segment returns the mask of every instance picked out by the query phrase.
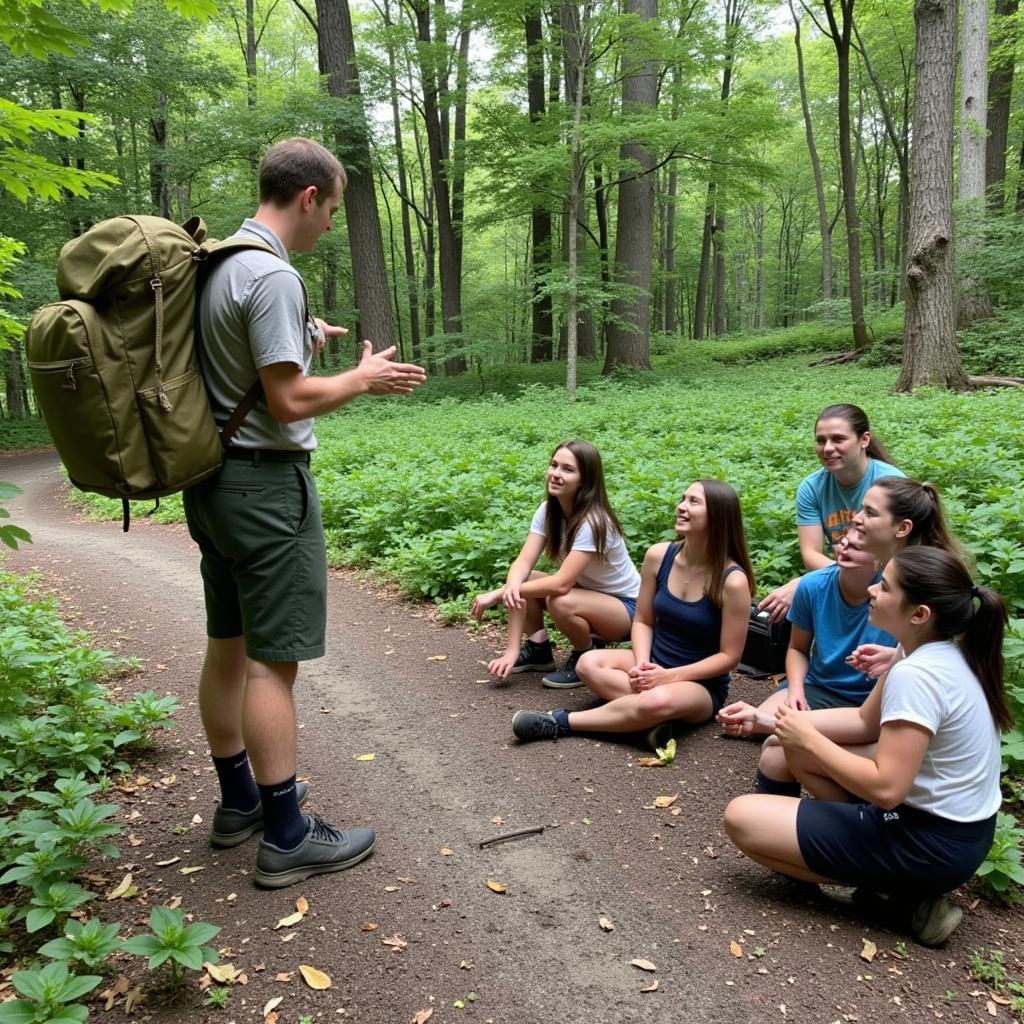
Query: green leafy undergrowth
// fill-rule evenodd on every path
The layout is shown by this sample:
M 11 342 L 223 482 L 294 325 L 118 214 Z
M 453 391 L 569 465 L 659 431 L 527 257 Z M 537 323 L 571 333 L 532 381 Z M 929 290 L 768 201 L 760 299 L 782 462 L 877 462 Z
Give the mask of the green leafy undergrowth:
M 44 421 L 38 417 L 25 417 L 16 419 L 4 418 L 0 420 L 0 451 L 25 451 L 50 448 L 53 444 Z

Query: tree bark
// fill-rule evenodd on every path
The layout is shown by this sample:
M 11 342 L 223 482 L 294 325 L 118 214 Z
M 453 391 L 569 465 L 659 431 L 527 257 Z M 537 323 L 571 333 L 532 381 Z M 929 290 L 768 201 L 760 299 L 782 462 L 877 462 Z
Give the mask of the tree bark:
M 986 125 L 988 102 L 988 0 L 963 0 L 963 21 L 962 25 L 959 172 L 960 226 L 957 232 L 956 250 L 959 257 L 984 244 L 979 235 L 979 228 L 985 207 Z M 980 282 L 961 273 L 958 275 L 957 326 L 962 330 L 975 321 L 992 316 L 991 303 Z
M 924 385 L 962 390 L 967 385 L 956 343 L 953 291 L 952 236 L 952 152 L 957 24 L 957 0 L 915 0 L 916 50 L 916 78 L 911 159 L 911 200 L 903 364 L 897 391 L 909 391 Z
M 544 282 L 551 270 L 551 247 L 552 221 L 550 209 L 542 192 L 534 188 L 531 215 L 532 270 L 530 283 L 532 323 L 530 353 L 530 362 L 551 361 L 553 341 L 553 317 L 551 295 Z M 543 25 L 539 6 L 527 11 L 525 18 L 527 93 L 529 118 L 534 131 L 545 118 L 545 82 Z
M 707 195 L 702 231 L 700 255 L 696 288 L 694 315 L 691 335 L 694 340 L 702 340 L 705 334 L 706 307 L 711 268 L 711 241 L 714 219 L 714 202 L 716 187 L 715 182 L 708 182 Z
M 616 297 L 611 306 L 612 317 L 603 372 L 607 374 L 619 366 L 646 369 L 650 367 L 649 351 L 654 205 L 654 154 L 639 141 L 630 141 L 620 146 L 620 159 L 627 169 L 618 187 L 618 211 L 614 267 L 615 284 L 629 289 Z M 625 115 L 634 110 L 641 113 L 657 108 L 658 70 L 641 40 L 628 38 L 623 62 L 622 108 Z M 636 15 L 642 23 L 657 19 L 657 0 L 624 0 L 623 13 Z
M 348 181 L 343 193 L 351 257 L 355 303 L 363 337 L 369 337 L 376 352 L 395 344 L 395 330 L 370 151 L 368 131 L 359 83 L 351 19 L 347 0 L 316 0 L 320 47 L 330 95 L 346 99 L 350 109 L 344 130 L 335 130 L 335 146 L 345 163 Z
M 1010 108 L 1014 71 L 1014 58 L 1006 46 L 1000 46 L 1005 25 L 1010 24 L 1018 9 L 1019 0 L 995 0 L 995 18 L 991 32 L 992 48 L 988 86 L 988 137 L 986 141 L 986 193 L 990 209 L 995 212 L 1000 212 L 1006 203 L 1004 192 Z

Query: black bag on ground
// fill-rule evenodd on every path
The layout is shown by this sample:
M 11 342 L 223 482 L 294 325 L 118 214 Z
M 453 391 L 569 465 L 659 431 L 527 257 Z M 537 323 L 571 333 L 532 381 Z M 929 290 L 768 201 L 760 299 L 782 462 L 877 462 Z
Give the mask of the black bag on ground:
M 764 676 L 777 674 L 785 672 L 785 659 L 791 632 L 791 623 L 786 619 L 776 623 L 769 623 L 767 613 L 759 611 L 756 604 L 752 602 L 746 642 L 741 658 L 739 669 L 749 674 Z

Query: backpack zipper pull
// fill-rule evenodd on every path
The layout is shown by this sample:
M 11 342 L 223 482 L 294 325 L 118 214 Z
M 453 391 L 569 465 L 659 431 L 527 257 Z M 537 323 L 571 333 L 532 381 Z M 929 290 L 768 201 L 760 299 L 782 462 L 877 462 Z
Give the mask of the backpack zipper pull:
M 63 390 L 73 391 L 77 391 L 77 383 L 74 372 L 74 364 L 69 364 L 67 369 L 66 378 L 62 386 Z

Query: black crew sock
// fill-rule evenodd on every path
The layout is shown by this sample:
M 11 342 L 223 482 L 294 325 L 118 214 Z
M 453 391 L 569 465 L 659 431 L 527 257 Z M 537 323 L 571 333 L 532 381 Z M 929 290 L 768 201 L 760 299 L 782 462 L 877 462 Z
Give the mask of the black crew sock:
M 306 831 L 306 820 L 300 811 L 297 796 L 296 777 L 293 773 L 287 780 L 271 785 L 259 785 L 258 789 L 262 802 L 264 822 L 263 838 L 267 842 L 281 849 L 288 850 L 294 849 L 304 838 Z
M 240 753 L 229 757 L 211 757 L 216 770 L 221 791 L 221 803 L 223 807 L 244 812 L 253 810 L 261 798 L 252 774 L 246 751 L 244 748 Z
M 780 781 L 768 777 L 758 767 L 755 779 L 754 791 L 761 794 L 778 795 L 794 797 L 800 797 L 801 787 L 799 781 Z
M 571 729 L 569 723 L 569 713 L 567 709 L 559 709 L 551 712 L 556 721 L 559 729 L 559 735 L 567 735 L 571 733 Z

